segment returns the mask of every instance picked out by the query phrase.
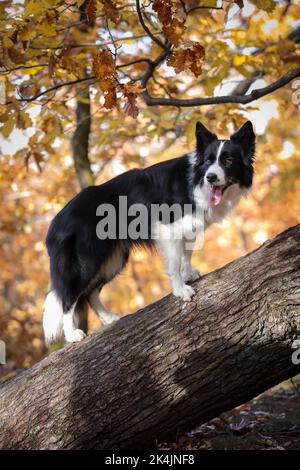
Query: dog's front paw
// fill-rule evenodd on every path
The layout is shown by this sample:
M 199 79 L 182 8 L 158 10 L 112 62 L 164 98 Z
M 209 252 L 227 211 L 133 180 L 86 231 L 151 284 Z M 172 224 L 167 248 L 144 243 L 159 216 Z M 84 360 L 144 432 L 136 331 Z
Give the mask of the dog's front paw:
M 70 332 L 66 335 L 66 341 L 71 343 L 74 342 L 78 342 L 83 340 L 86 336 L 86 335 L 83 331 L 79 329 L 76 329 Z
M 191 286 L 184 284 L 182 286 L 173 290 L 173 294 L 177 297 L 178 297 L 185 301 L 191 301 L 192 297 L 195 293 L 194 289 Z
M 188 272 L 189 273 L 185 273 L 184 272 L 183 277 L 184 282 L 193 282 L 197 280 L 201 277 L 201 273 L 196 269 L 193 269 Z

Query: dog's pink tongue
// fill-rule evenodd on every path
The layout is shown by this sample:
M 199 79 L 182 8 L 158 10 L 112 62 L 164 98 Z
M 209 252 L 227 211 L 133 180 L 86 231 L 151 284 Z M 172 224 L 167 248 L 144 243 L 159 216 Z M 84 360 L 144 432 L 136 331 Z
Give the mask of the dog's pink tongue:
M 216 187 L 211 187 L 209 191 L 209 201 L 211 206 L 215 206 L 219 204 L 221 202 L 222 196 L 222 188 L 220 187 L 214 186 Z

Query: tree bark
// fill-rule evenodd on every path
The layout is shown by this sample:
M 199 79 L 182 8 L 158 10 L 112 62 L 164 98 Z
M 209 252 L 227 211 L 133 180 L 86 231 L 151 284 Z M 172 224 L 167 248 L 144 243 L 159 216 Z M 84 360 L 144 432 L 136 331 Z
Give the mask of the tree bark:
M 89 158 L 89 140 L 91 128 L 91 114 L 90 91 L 89 86 L 83 86 L 83 88 L 78 88 L 78 91 L 76 107 L 76 119 L 77 123 L 75 131 L 72 138 L 72 149 L 75 168 L 78 179 L 81 189 L 94 184 L 94 178 Z M 79 21 L 84 22 L 77 28 L 83 32 L 88 32 L 88 27 L 86 9 L 89 3 L 89 0 L 85 0 L 79 7 L 80 14 Z
M 89 86 L 78 90 L 78 94 L 76 108 L 76 118 L 77 122 L 76 129 L 72 137 L 72 149 L 73 157 L 77 178 L 81 188 L 85 188 L 94 184 L 94 179 L 89 158 L 89 141 L 91 125 L 91 120 Z
M 300 366 L 292 363 L 293 344 L 300 336 L 300 224 L 284 232 L 255 251 L 203 277 L 195 283 L 196 294 L 192 302 L 186 304 L 170 295 L 132 315 L 123 318 L 113 325 L 95 332 L 80 343 L 69 345 L 2 385 L 0 389 L 0 449 L 111 449 L 153 447 L 156 441 L 172 438 L 176 432 L 190 429 L 248 400 L 284 380 L 300 373 Z

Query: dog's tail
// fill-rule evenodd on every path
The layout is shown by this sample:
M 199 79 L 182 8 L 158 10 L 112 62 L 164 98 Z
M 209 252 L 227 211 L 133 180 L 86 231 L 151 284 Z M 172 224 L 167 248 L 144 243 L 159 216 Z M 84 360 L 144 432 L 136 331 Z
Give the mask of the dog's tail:
M 48 293 L 45 301 L 43 311 L 43 327 L 45 339 L 46 344 L 49 345 L 61 339 L 63 332 L 63 312 L 62 303 L 56 294 L 54 290 L 53 290 Z

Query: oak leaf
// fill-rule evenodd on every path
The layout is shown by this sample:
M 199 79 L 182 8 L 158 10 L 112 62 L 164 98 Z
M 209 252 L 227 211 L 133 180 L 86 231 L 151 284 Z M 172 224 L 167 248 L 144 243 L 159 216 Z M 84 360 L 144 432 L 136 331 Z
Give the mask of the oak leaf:
M 205 49 L 199 42 L 187 41 L 184 45 L 179 48 L 175 48 L 172 50 L 167 62 L 168 65 L 173 67 L 178 74 L 183 71 L 190 70 L 197 78 L 202 72 L 202 67 L 205 56 Z
M 132 95 L 128 97 L 126 102 L 124 106 L 124 110 L 125 114 L 134 118 L 136 118 L 137 117 L 139 113 L 139 109 L 136 103 L 136 97 L 133 96 L 135 95 Z
M 139 109 L 137 105 L 137 100 L 138 94 L 142 92 L 143 89 L 141 85 L 133 82 L 128 82 L 127 84 L 123 85 L 122 86 L 123 93 L 126 99 L 126 101 L 124 107 L 124 113 L 134 118 L 136 118 L 137 117 L 139 113 Z
M 153 10 L 157 12 L 158 18 L 160 22 L 164 25 L 170 24 L 172 21 L 172 1 L 170 0 L 155 0 L 153 4 Z
M 105 93 L 105 100 L 104 104 L 105 108 L 110 109 L 111 109 L 116 106 L 117 102 L 116 90 L 116 86 L 115 88 L 109 89 L 107 93 Z
M 121 18 L 119 13 L 113 1 L 111 0 L 101 0 L 102 5 L 103 3 L 104 10 L 108 18 L 115 23 L 117 23 L 119 22 Z
M 177 46 L 182 42 L 184 33 L 186 28 L 183 22 L 180 21 L 175 18 L 173 18 L 172 22 L 169 24 L 163 25 L 163 31 L 165 35 L 173 45 Z
M 90 0 L 87 5 L 85 10 L 89 24 L 95 23 L 94 22 L 96 18 L 96 5 L 95 0 Z
M 116 88 L 116 83 L 114 79 L 112 78 L 105 78 L 99 80 L 99 86 L 102 91 L 105 92 L 113 89 Z
M 111 77 L 114 74 L 115 70 L 115 61 L 111 53 L 108 49 L 105 49 L 95 54 L 93 60 L 93 70 L 96 77 L 100 79 L 105 78 Z

